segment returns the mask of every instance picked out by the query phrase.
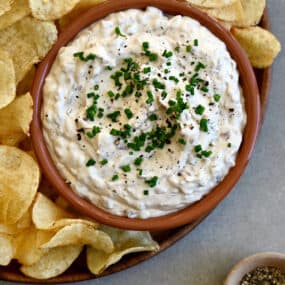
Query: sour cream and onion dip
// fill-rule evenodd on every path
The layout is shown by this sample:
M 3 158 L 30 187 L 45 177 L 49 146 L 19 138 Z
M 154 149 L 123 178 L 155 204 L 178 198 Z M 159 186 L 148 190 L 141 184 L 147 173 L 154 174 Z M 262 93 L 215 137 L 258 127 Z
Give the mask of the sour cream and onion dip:
M 42 120 L 44 137 L 51 156 L 58 170 L 74 191 L 99 207 L 116 215 L 141 218 L 161 216 L 184 208 L 190 204 L 199 200 L 218 184 L 235 164 L 236 156 L 242 141 L 243 131 L 246 121 L 246 116 L 236 63 L 231 57 L 224 43 L 196 21 L 188 17 L 164 15 L 158 8 L 149 7 L 145 11 L 133 9 L 113 14 L 93 24 L 79 33 L 76 38 L 65 47 L 61 48 L 45 82 L 43 92 Z

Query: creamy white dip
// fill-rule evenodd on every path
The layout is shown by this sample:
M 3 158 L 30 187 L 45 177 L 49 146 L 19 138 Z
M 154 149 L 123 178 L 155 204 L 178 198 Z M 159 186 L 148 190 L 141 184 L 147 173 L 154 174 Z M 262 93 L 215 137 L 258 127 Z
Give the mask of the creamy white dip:
M 241 143 L 246 117 L 236 64 L 228 52 L 224 43 L 196 21 L 188 17 L 164 15 L 160 10 L 151 7 L 143 11 L 134 9 L 113 14 L 93 24 L 78 34 L 76 38 L 65 47 L 61 48 L 48 76 L 45 81 L 42 117 L 44 136 L 53 160 L 61 174 L 71 186 L 73 190 L 99 207 L 116 215 L 144 218 L 159 216 L 179 210 L 200 199 L 218 184 L 235 164 L 235 159 Z

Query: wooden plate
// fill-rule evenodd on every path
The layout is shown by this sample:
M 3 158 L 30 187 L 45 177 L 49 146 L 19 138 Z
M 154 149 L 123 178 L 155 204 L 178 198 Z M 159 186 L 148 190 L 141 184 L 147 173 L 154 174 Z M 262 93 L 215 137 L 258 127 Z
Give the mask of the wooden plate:
M 121 271 L 140 263 L 163 251 L 174 244 L 177 241 L 192 231 L 196 226 L 202 222 L 207 215 L 202 218 L 190 224 L 169 231 L 153 232 L 152 233 L 153 238 L 160 244 L 160 250 L 157 252 L 150 252 L 131 254 L 125 257 L 118 263 L 109 268 L 99 276 L 94 276 L 87 270 L 85 254 L 84 251 L 74 264 L 63 274 L 57 277 L 47 280 L 37 280 L 24 276 L 19 270 L 19 266 L 16 262 L 12 262 L 9 266 L 3 267 L 0 266 L 0 279 L 9 281 L 31 283 L 39 283 L 48 284 L 61 283 L 74 282 L 98 278 L 117 272 Z M 264 117 L 270 89 L 271 79 L 271 68 L 266 68 L 268 69 L 255 70 L 258 84 L 260 91 L 260 98 L 262 113 L 262 119 Z M 260 24 L 263 28 L 269 29 L 269 20 L 267 11 L 265 11 L 263 18 Z

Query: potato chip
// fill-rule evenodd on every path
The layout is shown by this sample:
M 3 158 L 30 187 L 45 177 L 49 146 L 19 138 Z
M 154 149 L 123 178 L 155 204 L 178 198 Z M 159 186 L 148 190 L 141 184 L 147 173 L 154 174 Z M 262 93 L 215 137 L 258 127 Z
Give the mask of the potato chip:
M 70 23 L 77 17 L 82 13 L 89 9 L 90 8 L 107 0 L 81 0 L 72 10 L 72 11 L 63 17 L 59 19 L 59 26 L 61 30 Z
M 29 155 L 15 147 L 1 145 L 0 148 L 0 223 L 9 224 L 14 224 L 21 219 L 30 206 L 36 194 L 39 183 L 40 172 L 37 163 Z
M 11 103 L 14 99 L 16 95 L 16 89 L 15 72 L 13 62 L 9 55 L 6 51 L 0 50 L 0 109 L 1 109 Z M 0 121 L 2 124 L 1 120 Z
M 14 65 L 16 76 L 16 83 L 20 82 L 30 70 L 34 64 L 39 62 L 47 53 L 57 39 L 57 30 L 55 24 L 51 22 L 47 22 L 39 21 L 30 17 L 26 17 L 11 26 L 1 31 L 0 32 L 0 44 L 1 48 L 8 52 L 12 58 Z
M 60 18 L 72 10 L 75 6 L 80 0 L 71 0 L 67 1 L 57 0 L 29 0 L 29 4 L 32 12 L 33 17 L 34 17 L 41 20 L 55 20 Z
M 233 34 L 239 42 L 246 52 L 253 67 L 260 68 L 265 68 L 270 66 L 273 62 L 276 57 L 281 50 L 281 45 L 277 38 L 270 32 L 259 27 L 249 27 L 247 28 L 233 28 L 232 31 Z
M 38 230 L 32 227 L 17 234 L 14 244 L 16 249 L 14 258 L 18 260 L 22 265 L 31 265 L 39 261 L 42 256 L 48 252 L 48 249 L 41 248 L 41 246 L 50 240 L 54 234 L 54 232 Z
M 60 208 L 54 203 L 42 194 L 37 192 L 37 196 L 33 206 L 32 215 L 33 222 L 38 229 L 48 229 L 48 230 L 60 228 L 69 225 L 78 223 L 82 223 L 97 228 L 98 224 L 94 222 L 88 220 L 76 219 L 75 216 Z
M 66 246 L 64 247 L 60 247 L 54 248 L 50 250 L 37 262 L 30 266 L 22 266 L 20 269 L 24 274 L 30 277 L 38 279 L 46 279 L 54 277 L 59 275 L 66 271 L 74 261 L 79 255 L 82 250 L 83 246 Z
M 32 85 L 34 78 L 36 70 L 35 66 L 31 66 L 33 67 L 28 71 L 23 79 L 18 83 L 16 91 L 17 95 L 25 94 L 26 93 L 31 91 Z
M 12 239 L 13 238 L 7 235 L 0 234 L 0 264 L 1 266 L 5 266 L 9 264 L 11 261 L 14 255 L 14 249 Z
M 60 246 L 75 245 L 89 245 L 98 250 L 103 251 L 106 253 L 110 253 L 114 250 L 114 246 L 112 240 L 109 235 L 102 231 L 97 230 L 89 225 L 78 223 L 80 224 L 73 224 L 66 226 L 58 231 L 46 244 L 42 245 L 42 248 L 51 248 Z
M 209 9 L 205 9 L 203 8 L 202 10 L 209 14 L 211 16 L 218 19 L 226 22 L 228 21 L 232 22 L 233 21 L 239 21 L 243 20 L 244 16 L 244 11 L 241 3 L 240 0 L 237 1 L 230 5 L 219 8 Z
M 220 8 L 225 6 L 230 5 L 238 1 L 239 0 L 186 0 L 190 3 L 194 5 L 206 8 Z
M 17 0 L 13 2 L 10 10 L 6 13 L 0 17 L 0 30 L 4 29 L 10 26 L 26 16 L 30 14 L 30 8 L 29 10 L 28 0 Z
M 29 133 L 30 124 L 32 120 L 33 110 L 33 103 L 31 95 L 28 93 L 18 97 L 10 104 L 6 107 L 0 110 L 0 144 L 12 145 L 16 145 L 28 135 Z
M 241 0 L 242 5 L 244 10 L 244 18 L 234 22 L 233 25 L 239 27 L 246 27 L 254 25 L 257 25 L 260 21 L 263 15 L 266 4 L 266 0 Z
M 158 250 L 159 246 L 152 238 L 149 232 L 141 231 L 129 231 L 102 226 L 100 229 L 110 235 L 113 241 L 115 246 L 115 250 L 111 254 L 107 254 L 104 252 L 91 247 L 87 247 L 87 264 L 90 271 L 94 274 L 98 274 L 104 271 L 108 267 L 113 264 L 117 262 L 125 255 L 131 253 L 145 251 L 149 251 Z
M 13 0 L 0 0 L 0 16 L 7 12 L 11 9 L 11 7 Z

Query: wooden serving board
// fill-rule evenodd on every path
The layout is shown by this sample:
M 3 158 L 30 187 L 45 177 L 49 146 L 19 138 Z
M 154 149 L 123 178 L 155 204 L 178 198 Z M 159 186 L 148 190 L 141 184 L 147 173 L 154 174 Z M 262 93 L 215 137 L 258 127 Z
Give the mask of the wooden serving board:
M 74 282 L 98 278 L 127 269 L 144 261 L 147 260 L 165 250 L 193 230 L 196 226 L 202 222 L 207 215 L 206 215 L 193 223 L 177 228 L 168 231 L 154 232 L 151 233 L 153 237 L 160 245 L 160 250 L 156 252 L 148 252 L 131 254 L 125 257 L 118 263 L 112 266 L 98 276 L 94 276 L 88 271 L 86 263 L 85 253 L 84 251 L 74 264 L 63 274 L 57 277 L 47 280 L 37 280 L 24 276 L 19 270 L 19 264 L 12 262 L 9 266 L 3 267 L 0 266 L 0 279 L 10 281 L 25 283 L 41 283 L 46 284 L 63 283 Z M 260 101 L 262 113 L 262 119 L 264 118 L 271 82 L 271 68 L 264 69 L 256 70 L 255 71 L 260 93 Z M 267 11 L 265 11 L 263 18 L 259 25 L 266 29 L 270 29 Z

